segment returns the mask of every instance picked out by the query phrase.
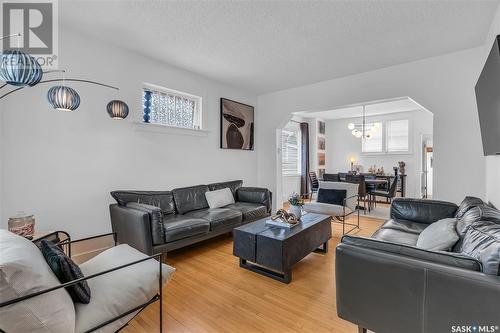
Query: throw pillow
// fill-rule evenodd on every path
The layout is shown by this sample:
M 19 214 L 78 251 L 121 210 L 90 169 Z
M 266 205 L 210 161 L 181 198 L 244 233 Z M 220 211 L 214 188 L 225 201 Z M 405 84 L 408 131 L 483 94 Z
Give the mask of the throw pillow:
M 334 204 L 336 205 L 343 206 L 344 202 L 344 200 L 346 197 L 347 190 L 331 189 L 329 189 L 319 188 L 318 192 L 317 199 L 316 201 L 322 203 Z
M 41 244 L 41 251 L 47 263 L 61 283 L 65 283 L 84 277 L 84 276 L 79 267 L 54 243 L 42 239 Z M 86 281 L 82 281 L 66 288 L 74 302 L 78 302 L 86 304 L 90 303 L 91 291 Z
M 478 259 L 483 265 L 483 272 L 487 274 L 500 275 L 500 225 L 490 221 L 477 221 L 468 228 L 463 240 L 461 253 Z
M 492 207 L 483 204 L 473 207 L 466 212 L 458 221 L 456 228 L 458 233 L 462 237 L 464 236 L 469 226 L 474 223 L 478 221 L 489 221 L 497 223 L 500 223 L 500 211 Z
M 207 201 L 210 209 L 223 207 L 228 205 L 231 204 L 235 203 L 234 197 L 232 191 L 228 188 L 223 188 L 223 189 L 211 191 L 206 192 L 205 195 Z
M 464 198 L 464 199 L 460 204 L 456 212 L 455 217 L 459 219 L 462 218 L 465 213 L 470 209 L 476 206 L 484 204 L 484 202 L 480 199 L 476 197 L 472 197 L 468 196 Z
M 436 251 L 443 251 L 448 250 L 460 239 L 455 229 L 457 221 L 455 218 L 447 218 L 435 222 L 431 224 L 422 231 L 419 236 L 417 242 L 416 247 L 427 250 Z

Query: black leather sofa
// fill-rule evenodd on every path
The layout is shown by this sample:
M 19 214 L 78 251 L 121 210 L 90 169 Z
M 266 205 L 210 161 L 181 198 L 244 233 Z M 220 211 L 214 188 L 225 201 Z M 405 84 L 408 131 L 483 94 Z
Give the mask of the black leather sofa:
M 169 191 L 114 191 L 110 193 L 117 203 L 110 205 L 110 210 L 112 229 L 117 235 L 117 242 L 128 244 L 149 255 L 163 253 L 183 247 L 223 234 L 232 232 L 234 227 L 271 215 L 272 196 L 270 191 L 264 188 L 248 187 L 243 187 L 241 180 L 232 181 L 180 188 Z M 235 199 L 235 203 L 221 208 L 210 209 L 204 194 L 208 191 L 216 190 L 229 187 Z
M 394 200 L 391 206 L 390 219 L 369 238 L 344 236 L 336 249 L 336 291 L 338 316 L 357 325 L 360 332 L 396 333 L 489 332 L 497 332 L 500 325 L 500 266 L 495 262 L 497 274 L 491 272 L 491 260 L 483 258 L 484 250 L 478 257 L 465 253 L 463 249 L 488 245 L 497 255 L 500 250 L 500 212 L 476 198 L 468 197 L 458 206 L 449 202 L 400 198 Z M 457 217 L 457 229 L 460 239 L 450 251 L 427 251 L 415 247 L 419 234 L 430 224 L 440 219 Z M 479 232 L 472 238 L 468 234 L 485 228 L 491 228 L 491 234 Z

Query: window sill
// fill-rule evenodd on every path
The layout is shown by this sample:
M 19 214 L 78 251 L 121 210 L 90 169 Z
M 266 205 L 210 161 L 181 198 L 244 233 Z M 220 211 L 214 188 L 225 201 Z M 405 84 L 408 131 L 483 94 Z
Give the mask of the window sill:
M 157 124 L 140 122 L 134 122 L 135 130 L 149 132 L 166 134 L 177 135 L 184 135 L 191 136 L 206 137 L 210 131 L 202 129 L 192 129 L 176 127 Z

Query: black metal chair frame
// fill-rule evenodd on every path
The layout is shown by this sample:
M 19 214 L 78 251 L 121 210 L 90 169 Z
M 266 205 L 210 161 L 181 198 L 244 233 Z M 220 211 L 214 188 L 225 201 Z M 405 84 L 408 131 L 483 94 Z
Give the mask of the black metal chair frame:
M 156 259 L 159 264 L 158 292 L 153 298 L 146 302 L 93 327 L 85 332 L 86 333 L 95 331 L 136 311 L 140 311 L 136 315 L 123 326 L 117 330 L 117 332 L 121 330 L 144 309 L 153 303 L 159 301 L 159 319 L 160 321 L 159 332 L 163 333 L 162 292 L 162 254 L 160 253 L 122 265 L 97 273 L 65 283 L 26 295 L 18 297 L 2 303 L 0 303 L 0 308 L 14 304 L 31 298 L 74 285 L 80 282 L 84 281 L 106 274 L 150 260 Z M 56 231 L 41 237 L 33 240 L 33 242 L 39 242 L 44 239 L 55 236 L 58 238 L 60 233 L 61 234 L 67 237 L 56 244 L 60 245 L 63 249 L 66 248 L 68 249 L 67 255 L 71 257 L 71 245 L 75 243 L 112 235 L 114 240 L 114 245 L 117 246 L 117 235 L 113 232 L 71 241 L 70 235 L 66 232 L 62 231 Z
M 357 194 L 343 199 L 343 215 L 341 216 L 335 216 L 335 217 L 342 225 L 342 235 L 348 234 L 353 231 L 357 229 L 360 229 L 360 211 L 359 207 L 360 199 L 359 194 Z M 357 198 L 357 202 L 355 210 L 347 214 L 346 213 L 346 204 L 348 199 L 352 199 L 353 198 Z M 352 214 L 356 213 L 357 211 L 357 222 L 356 224 L 352 223 L 348 223 L 346 222 L 346 218 Z M 346 225 L 352 227 L 347 232 L 345 231 Z

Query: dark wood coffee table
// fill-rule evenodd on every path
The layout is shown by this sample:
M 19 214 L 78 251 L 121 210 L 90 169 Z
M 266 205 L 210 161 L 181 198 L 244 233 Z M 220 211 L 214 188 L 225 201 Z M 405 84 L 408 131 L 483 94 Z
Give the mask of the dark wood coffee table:
M 331 217 L 326 215 L 307 213 L 302 218 L 299 226 L 289 229 L 266 225 L 266 221 L 269 217 L 238 227 L 233 230 L 234 239 L 233 254 L 240 258 L 240 267 L 247 269 L 285 283 L 290 283 L 292 278 L 291 267 L 312 252 L 319 252 L 326 253 L 328 249 L 328 241 L 331 237 Z

